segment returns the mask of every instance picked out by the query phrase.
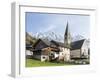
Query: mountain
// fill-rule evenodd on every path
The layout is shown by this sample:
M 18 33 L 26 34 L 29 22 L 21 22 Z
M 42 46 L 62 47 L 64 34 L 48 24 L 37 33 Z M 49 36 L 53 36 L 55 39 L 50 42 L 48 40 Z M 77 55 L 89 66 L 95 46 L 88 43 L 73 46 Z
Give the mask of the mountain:
M 84 36 L 79 35 L 75 35 L 77 36 L 72 37 L 72 42 L 75 41 L 83 39 L 85 39 Z
M 50 32 L 40 33 L 42 32 L 34 34 L 27 32 L 26 33 L 26 43 L 29 44 L 34 44 L 39 38 L 44 39 L 49 41 L 53 40 L 61 42 L 65 41 L 64 40 L 64 39 L 63 35 L 58 34 L 54 32 Z M 83 39 L 86 39 L 84 37 L 80 35 L 77 35 L 71 38 L 72 43 L 74 41 L 75 41 Z
M 52 40 L 61 41 L 62 43 L 63 39 L 63 36 L 54 32 L 47 32 L 43 33 L 37 33 L 32 36 L 37 39 L 41 38 L 42 39 L 46 39 L 50 41 Z

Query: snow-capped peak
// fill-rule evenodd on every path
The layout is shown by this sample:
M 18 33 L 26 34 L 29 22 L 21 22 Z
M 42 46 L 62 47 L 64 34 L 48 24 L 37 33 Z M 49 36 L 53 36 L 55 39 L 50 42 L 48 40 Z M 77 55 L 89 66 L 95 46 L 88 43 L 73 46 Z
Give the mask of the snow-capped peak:
M 45 32 L 43 33 L 41 32 L 34 34 L 31 33 L 32 36 L 38 39 L 40 38 L 43 39 L 54 40 L 63 42 L 64 39 L 63 36 L 52 31 L 50 32 Z

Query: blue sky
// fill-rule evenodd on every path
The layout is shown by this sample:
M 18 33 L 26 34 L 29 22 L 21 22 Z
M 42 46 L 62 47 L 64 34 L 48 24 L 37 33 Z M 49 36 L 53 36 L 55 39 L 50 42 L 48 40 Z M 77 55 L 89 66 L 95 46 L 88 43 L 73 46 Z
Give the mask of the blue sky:
M 58 34 L 63 35 L 64 35 L 65 29 L 68 21 L 68 23 L 70 32 L 72 36 L 81 35 L 85 37 L 85 38 L 89 38 L 90 34 L 90 18 L 89 16 L 81 15 L 69 15 L 65 14 L 67 15 L 61 14 L 54 14 L 40 13 L 26 12 L 25 21 L 26 25 L 25 23 L 26 27 L 26 31 L 30 33 L 34 34 L 42 32 L 43 33 L 48 32 L 52 32 L 52 31 Z

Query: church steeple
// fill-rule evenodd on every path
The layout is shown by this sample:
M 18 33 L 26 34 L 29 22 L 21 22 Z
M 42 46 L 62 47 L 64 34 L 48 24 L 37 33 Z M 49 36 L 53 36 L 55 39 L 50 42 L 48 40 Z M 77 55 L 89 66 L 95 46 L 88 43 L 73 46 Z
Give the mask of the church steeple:
M 68 21 L 67 24 L 65 31 L 65 34 L 67 37 L 68 33 Z
M 68 22 L 67 23 L 64 36 L 64 43 L 66 47 L 70 47 L 71 40 L 71 36 L 69 31 L 69 27 Z

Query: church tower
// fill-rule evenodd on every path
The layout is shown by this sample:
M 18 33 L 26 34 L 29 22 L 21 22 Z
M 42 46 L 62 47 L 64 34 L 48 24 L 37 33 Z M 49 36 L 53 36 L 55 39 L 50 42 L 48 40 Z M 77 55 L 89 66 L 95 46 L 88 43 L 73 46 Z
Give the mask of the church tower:
M 69 31 L 69 27 L 68 22 L 67 23 L 64 36 L 64 43 L 66 47 L 70 47 L 71 41 L 71 35 Z

